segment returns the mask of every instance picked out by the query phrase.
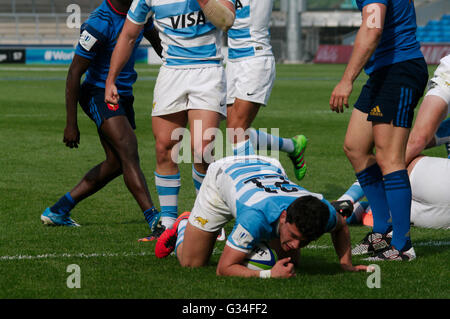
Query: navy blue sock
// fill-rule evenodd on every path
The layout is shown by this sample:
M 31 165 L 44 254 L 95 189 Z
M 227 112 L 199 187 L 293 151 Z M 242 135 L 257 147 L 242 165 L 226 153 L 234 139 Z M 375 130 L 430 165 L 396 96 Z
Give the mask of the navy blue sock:
M 384 182 L 387 201 L 388 201 L 392 217 L 393 237 L 391 243 L 392 246 L 399 250 L 403 249 L 408 242 L 410 242 L 410 216 L 412 195 L 409 177 L 406 169 L 393 172 L 384 176 Z
M 68 214 L 75 206 L 77 204 L 75 200 L 71 197 L 70 192 L 68 192 L 59 199 L 50 209 L 53 213 L 60 214 Z
M 391 225 L 390 220 L 391 218 L 389 210 L 389 205 L 386 196 L 382 173 L 377 163 L 356 174 L 356 176 L 363 190 L 365 195 L 369 202 L 372 210 L 373 218 L 373 232 L 386 233 Z
M 149 225 L 150 227 L 151 225 L 151 224 L 156 213 L 157 214 L 158 212 L 154 206 L 149 209 L 148 209 L 143 212 L 145 219 Z

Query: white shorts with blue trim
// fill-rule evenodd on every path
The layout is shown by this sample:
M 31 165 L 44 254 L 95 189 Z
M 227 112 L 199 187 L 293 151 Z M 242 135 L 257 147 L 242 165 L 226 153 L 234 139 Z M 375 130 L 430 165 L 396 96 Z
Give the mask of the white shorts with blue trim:
M 208 110 L 216 112 L 226 118 L 226 81 L 224 69 L 222 65 L 204 67 L 188 68 L 171 68 L 163 65 L 160 69 L 155 86 L 153 103 L 152 116 L 161 116 L 195 109 Z

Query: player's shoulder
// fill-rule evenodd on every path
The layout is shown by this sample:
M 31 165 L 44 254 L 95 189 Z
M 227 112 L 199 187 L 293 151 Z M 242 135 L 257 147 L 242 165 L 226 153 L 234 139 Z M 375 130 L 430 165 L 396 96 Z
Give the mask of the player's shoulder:
M 89 32 L 96 33 L 97 35 L 101 35 L 106 38 L 110 37 L 109 36 L 118 25 L 116 20 L 118 16 L 114 14 L 109 7 L 102 5 L 90 14 L 88 18 L 84 23 L 82 27 L 82 31 L 86 30 Z M 124 17 L 121 19 L 125 19 Z

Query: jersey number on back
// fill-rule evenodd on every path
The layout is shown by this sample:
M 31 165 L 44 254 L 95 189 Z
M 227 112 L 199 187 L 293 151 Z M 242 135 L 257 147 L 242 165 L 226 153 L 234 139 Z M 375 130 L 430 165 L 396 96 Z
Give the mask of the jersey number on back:
M 280 176 L 264 176 L 264 178 L 258 177 L 254 177 L 244 182 L 246 184 L 250 182 L 254 183 L 256 187 L 260 188 L 269 193 L 278 193 L 278 191 L 284 192 L 286 193 L 297 192 L 299 188 L 297 188 L 287 180 Z M 269 180 L 267 181 L 271 183 L 263 183 L 264 180 Z

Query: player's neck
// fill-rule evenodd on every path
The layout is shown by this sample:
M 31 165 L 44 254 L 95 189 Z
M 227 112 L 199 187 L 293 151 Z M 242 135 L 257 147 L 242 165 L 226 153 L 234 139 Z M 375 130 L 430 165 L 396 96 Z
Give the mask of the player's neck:
M 115 12 L 122 15 L 126 15 L 129 9 L 132 2 L 131 0 L 107 0 L 109 4 Z

